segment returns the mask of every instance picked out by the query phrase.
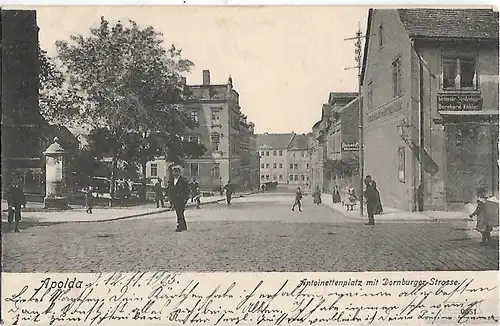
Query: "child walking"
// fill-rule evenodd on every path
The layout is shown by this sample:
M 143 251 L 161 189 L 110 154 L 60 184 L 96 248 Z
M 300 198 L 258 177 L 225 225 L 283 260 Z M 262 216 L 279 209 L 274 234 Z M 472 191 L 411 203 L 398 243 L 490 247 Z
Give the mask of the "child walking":
M 477 206 L 474 212 L 468 216 L 472 219 L 475 215 L 477 217 L 476 230 L 482 234 L 482 239 L 481 246 L 486 246 L 490 243 L 491 239 L 491 232 L 494 226 L 494 222 L 490 220 L 486 210 L 486 201 L 487 197 L 485 188 L 482 187 L 477 189 Z

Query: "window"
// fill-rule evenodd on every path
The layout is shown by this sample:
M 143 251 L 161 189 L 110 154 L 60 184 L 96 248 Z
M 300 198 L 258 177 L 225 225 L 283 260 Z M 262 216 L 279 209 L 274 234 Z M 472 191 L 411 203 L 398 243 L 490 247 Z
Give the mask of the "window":
M 266 180 L 269 180 L 270 178 L 270 176 L 268 175 L 266 175 Z
M 304 157 L 305 156 L 305 152 L 301 152 L 301 156 Z
M 261 179 L 264 179 L 266 177 L 263 175 L 261 175 Z
M 158 175 L 158 167 L 156 163 L 152 163 L 150 167 L 150 173 L 151 177 L 157 177 Z
M 192 118 L 195 122 L 199 122 L 199 112 L 194 110 L 190 112 L 191 120 Z
M 279 155 L 282 156 L 283 155 L 283 151 L 281 150 L 279 150 Z
M 269 151 L 266 151 L 265 154 L 267 156 L 269 156 Z
M 266 164 L 266 168 L 269 168 L 270 165 L 268 164 Z
M 298 170 L 296 169 L 298 169 L 298 164 L 294 164 L 294 169 Z
M 212 151 L 218 151 L 220 150 L 219 146 L 220 142 L 220 134 L 216 133 L 212 133 L 211 136 Z
M 211 117 L 211 122 L 212 126 L 219 126 L 221 125 L 220 118 L 220 109 L 214 108 L 212 108 L 211 111 L 212 119 Z
M 273 180 L 277 180 L 277 176 L 273 176 Z
M 368 111 L 372 109 L 373 109 L 373 85 L 371 81 L 368 83 L 367 100 L 367 106 Z
M 263 162 L 261 165 L 261 168 L 265 168 L 265 164 Z
M 301 181 L 305 181 L 305 176 L 303 175 L 301 175 Z
M 195 143 L 199 143 L 199 136 L 197 135 L 190 135 L 189 138 L 189 142 Z
M 283 179 L 283 175 L 279 175 L 279 180 L 282 180 Z
M 294 175 L 294 180 L 297 181 L 298 181 L 298 175 Z
M 260 155 L 262 158 L 264 155 L 264 151 L 262 151 Z
M 292 155 L 293 155 L 294 158 L 296 155 L 296 153 L 294 151 Z
M 293 175 L 290 175 L 289 178 L 290 181 L 293 181 Z
M 308 175 L 306 179 L 307 179 L 308 182 L 309 180 L 309 176 Z
M 190 166 L 190 176 L 195 177 L 193 176 L 198 176 L 199 174 L 199 168 L 198 163 L 191 163 Z
M 306 169 L 309 169 L 309 164 L 306 164 Z
M 219 163 L 214 163 L 214 177 L 216 178 L 220 178 L 220 167 Z
M 277 151 L 275 149 L 273 152 L 273 156 L 276 156 L 277 155 Z
M 401 91 L 401 84 L 400 86 L 401 78 L 401 69 L 400 58 L 397 58 L 392 64 L 392 69 L 393 89 L 393 96 L 395 97 L 400 95 Z
M 399 180 L 401 183 L 405 183 L 405 147 L 399 147 L 398 150 L 398 166 L 399 166 L 398 170 L 398 174 Z
M 273 163 L 273 168 L 277 168 L 277 163 Z
M 383 39 L 383 25 L 380 25 L 379 28 L 379 50 L 381 50 L 382 49 L 384 40 Z
M 443 71 L 442 73 L 443 79 L 442 81 L 443 89 L 476 89 L 476 75 L 475 62 L 474 58 L 460 57 L 442 57 L 442 67 Z
M 283 164 L 281 163 L 279 163 L 279 168 L 283 168 Z
M 293 164 L 290 164 L 290 169 L 293 169 Z

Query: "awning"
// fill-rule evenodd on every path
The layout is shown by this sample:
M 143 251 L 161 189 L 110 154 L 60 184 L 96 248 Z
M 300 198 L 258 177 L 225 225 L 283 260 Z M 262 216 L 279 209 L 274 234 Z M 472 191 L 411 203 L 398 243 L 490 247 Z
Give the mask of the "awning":
M 435 123 L 442 124 L 449 122 L 461 122 L 471 123 L 478 122 L 487 123 L 494 122 L 498 123 L 499 117 L 499 111 L 491 110 L 487 110 L 483 111 L 439 111 L 440 118 L 434 120 Z
M 495 116 L 498 118 L 499 114 L 499 111 L 491 110 L 485 110 L 483 111 L 437 111 L 443 116 L 491 116 Z
M 422 158 L 420 157 L 421 149 L 419 145 L 412 141 L 411 146 L 412 144 L 412 152 L 413 150 L 415 156 L 420 163 L 424 170 L 426 172 L 432 175 L 435 175 L 439 170 L 439 168 L 437 164 L 427 152 L 424 147 L 422 151 Z

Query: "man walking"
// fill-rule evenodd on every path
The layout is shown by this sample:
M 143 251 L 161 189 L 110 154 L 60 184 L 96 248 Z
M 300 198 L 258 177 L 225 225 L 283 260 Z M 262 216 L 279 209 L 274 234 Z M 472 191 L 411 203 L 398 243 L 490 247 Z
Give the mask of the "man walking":
M 378 191 L 376 187 L 376 184 L 372 179 L 370 175 L 367 175 L 364 181 L 366 186 L 366 188 L 364 194 L 365 199 L 366 197 L 367 207 L 367 212 L 369 221 L 365 224 L 368 225 L 374 225 L 375 223 L 374 218 L 375 212 L 379 203 L 379 200 Z
M 169 182 L 169 199 L 174 208 L 176 212 L 177 218 L 177 227 L 175 232 L 187 231 L 187 225 L 185 219 L 184 213 L 186 206 L 186 204 L 189 199 L 189 183 L 187 179 L 181 175 L 181 167 L 177 165 L 172 168 L 173 178 Z
M 228 182 L 225 186 L 224 188 L 226 193 L 226 197 L 227 205 L 231 205 L 231 198 L 233 191 L 232 187 L 231 182 L 229 179 Z
M 12 228 L 12 223 L 15 222 L 14 227 L 14 232 L 18 233 L 19 232 L 18 226 L 21 219 L 21 206 L 25 207 L 26 203 L 25 196 L 23 191 L 19 184 L 14 180 L 9 189 L 7 194 L 8 210 L 8 220 L 9 230 L 13 229 Z
M 161 203 L 161 207 L 164 208 L 164 195 L 163 190 L 161 185 L 162 181 L 160 178 L 159 178 L 157 182 L 154 186 L 155 198 L 155 202 L 158 208 L 160 207 L 160 203 Z
M 294 203 L 292 207 L 292 211 L 294 211 L 295 207 L 298 206 L 299 210 L 299 212 L 302 212 L 301 207 L 301 200 L 303 196 L 301 190 L 299 186 L 295 194 L 295 199 Z

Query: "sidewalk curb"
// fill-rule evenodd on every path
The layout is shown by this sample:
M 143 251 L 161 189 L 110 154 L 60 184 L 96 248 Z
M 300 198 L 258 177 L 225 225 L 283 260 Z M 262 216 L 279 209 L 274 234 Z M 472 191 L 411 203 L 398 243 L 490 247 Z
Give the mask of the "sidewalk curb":
M 94 223 L 98 223 L 116 221 L 145 216 L 147 216 L 169 212 L 174 211 L 166 208 L 154 211 L 129 215 L 110 218 L 100 220 L 74 221 L 69 220 L 65 221 L 54 221 L 52 222 L 42 221 L 24 222 L 31 226 L 47 226 L 65 224 L 73 224 Z M 200 205 L 216 204 L 225 201 L 225 199 L 218 199 L 200 203 Z M 256 191 L 252 193 L 247 193 L 239 195 L 233 199 L 243 198 L 243 197 L 257 193 Z M 196 205 L 190 205 L 185 207 L 188 209 L 194 207 Z M 7 222 L 2 220 L 2 223 Z
M 426 218 L 406 219 L 402 218 L 378 219 L 378 221 L 397 222 L 431 222 L 452 221 L 467 221 L 470 219 L 463 217 L 465 218 L 437 218 L 430 216 L 426 214 L 421 214 L 427 217 Z M 363 217 L 360 216 L 356 217 L 349 215 L 345 214 L 345 212 L 327 204 L 323 204 L 323 205 L 334 211 L 338 212 L 347 218 L 351 220 L 363 221 L 367 221 L 367 217 L 363 216 Z M 377 216 L 381 215 L 375 215 L 375 221 L 377 221 Z

